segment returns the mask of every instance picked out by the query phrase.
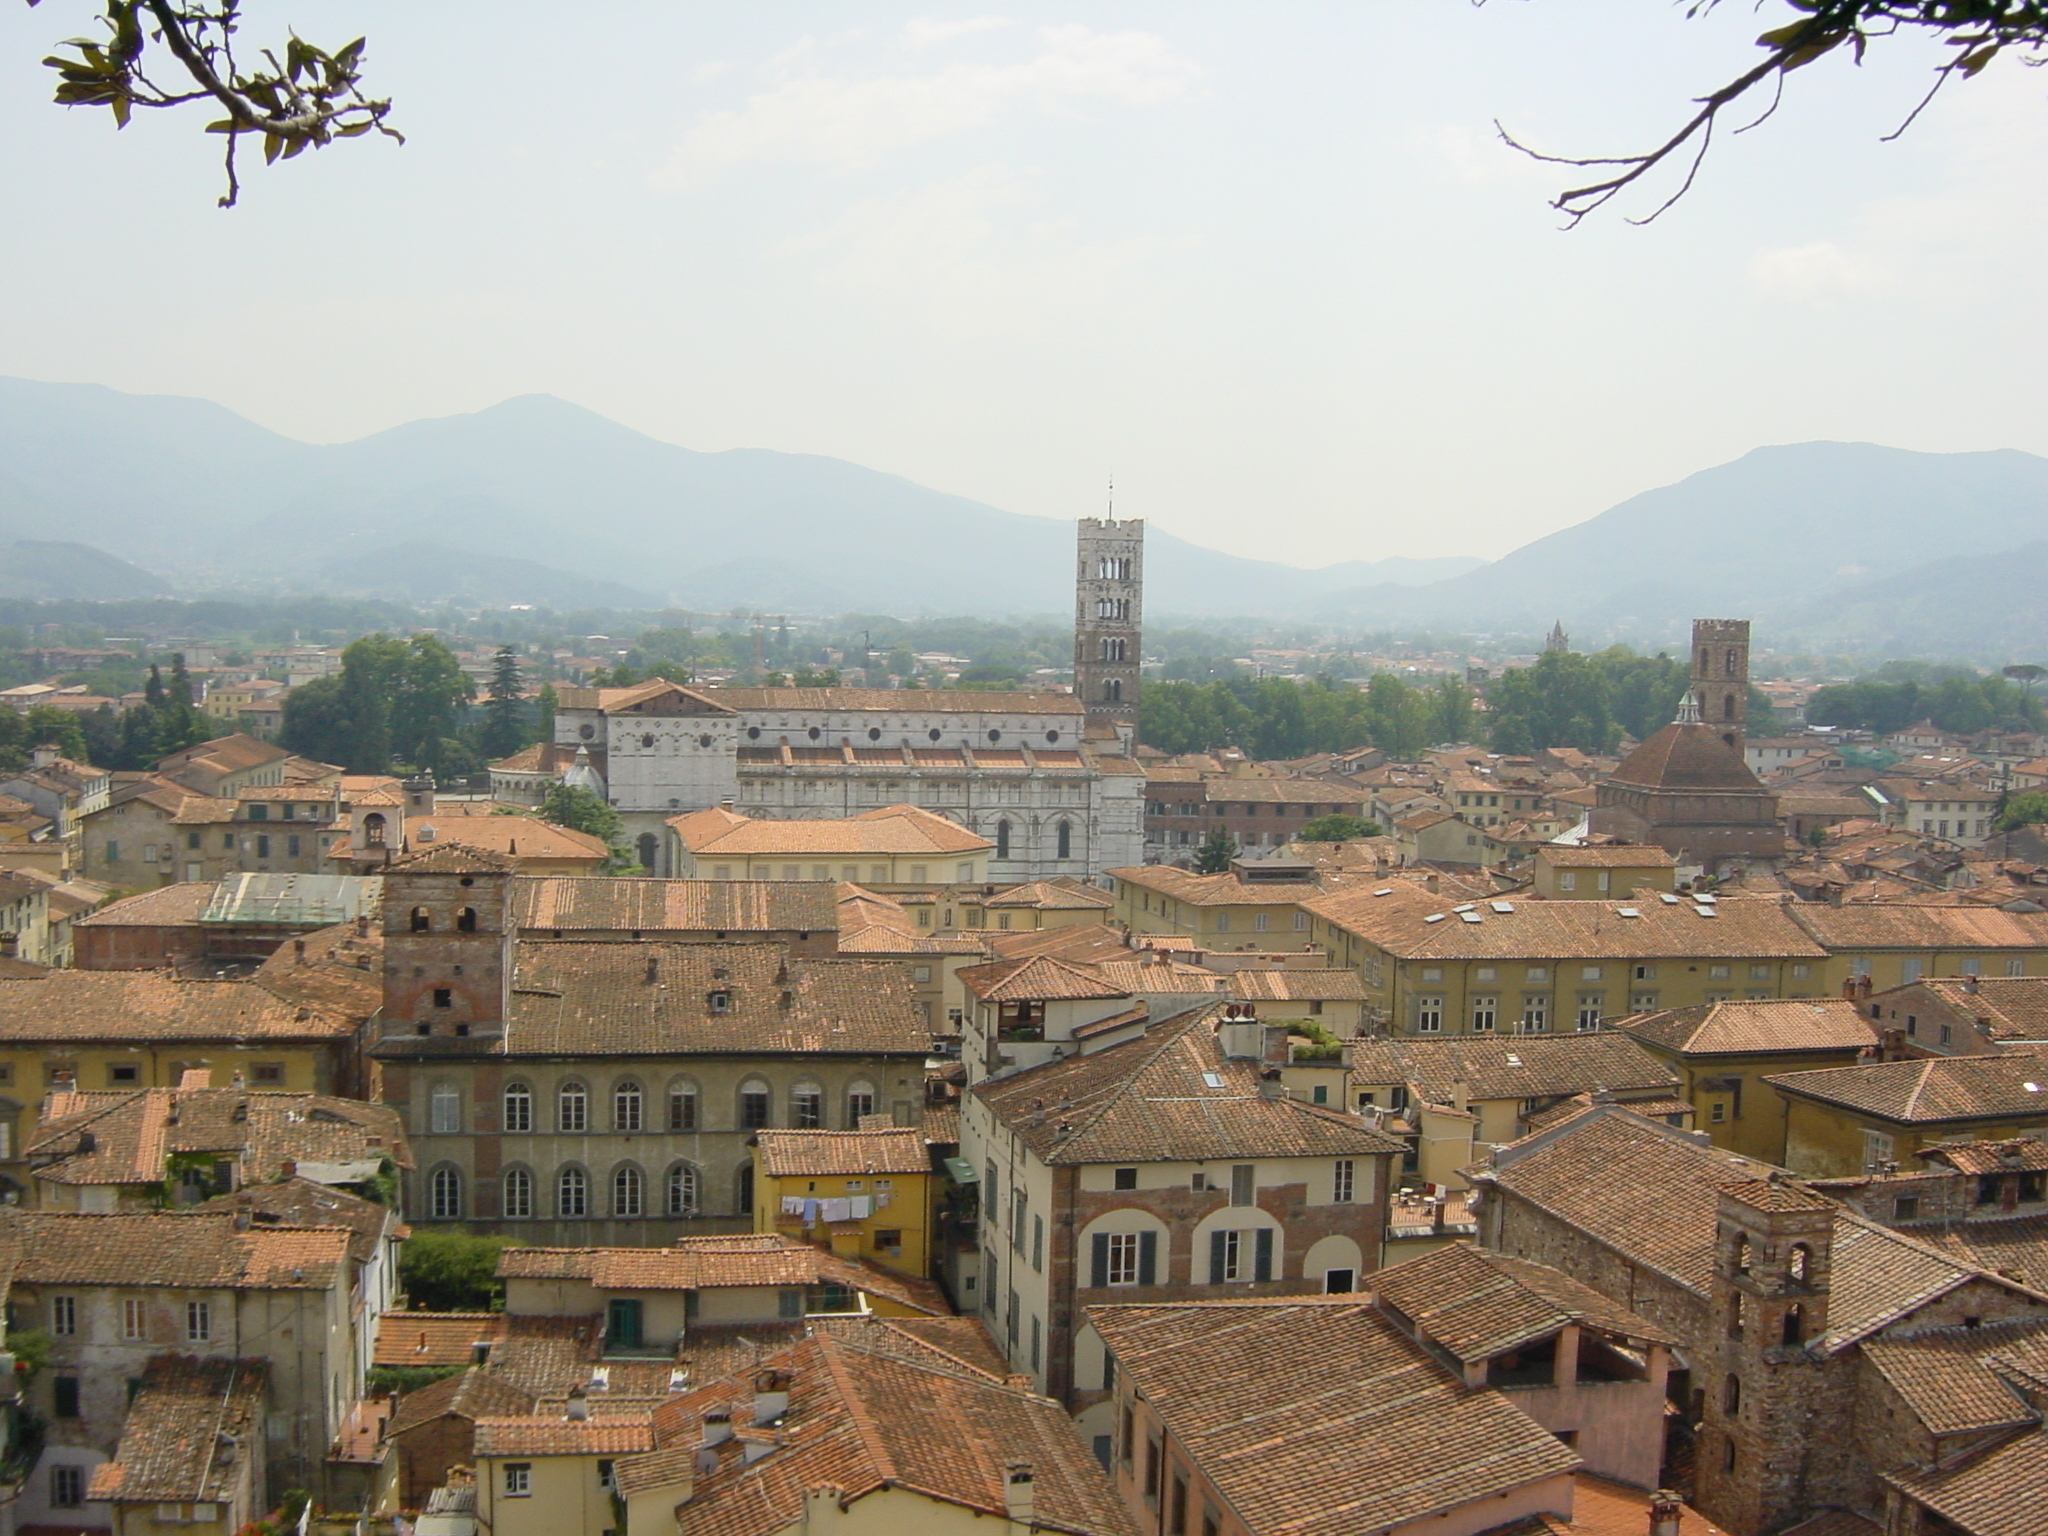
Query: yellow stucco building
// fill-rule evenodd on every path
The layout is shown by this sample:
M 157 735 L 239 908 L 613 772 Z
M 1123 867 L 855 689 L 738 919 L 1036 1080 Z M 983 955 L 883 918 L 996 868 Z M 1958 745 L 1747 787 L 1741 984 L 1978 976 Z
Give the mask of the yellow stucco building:
M 929 1151 L 919 1128 L 889 1128 L 838 1132 L 807 1130 L 764 1130 L 756 1133 L 754 1221 L 757 1232 L 778 1232 L 824 1244 L 839 1257 L 866 1260 L 918 1277 L 929 1272 L 934 1185 Z

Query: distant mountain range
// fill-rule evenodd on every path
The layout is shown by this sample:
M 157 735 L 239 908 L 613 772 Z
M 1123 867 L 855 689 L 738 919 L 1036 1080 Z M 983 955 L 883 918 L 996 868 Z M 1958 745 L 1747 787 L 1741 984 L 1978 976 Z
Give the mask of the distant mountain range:
M 60 526 L 184 587 L 232 587 L 460 601 L 728 609 L 738 605 L 796 612 L 1005 613 L 1072 611 L 1072 524 L 1011 513 L 835 459 L 758 450 L 701 453 L 660 442 L 551 396 L 523 396 L 471 415 L 416 422 L 351 443 L 319 447 L 286 439 L 203 400 L 125 395 L 101 387 L 0 380 L 0 537 L 44 535 Z M 1230 556 L 1148 529 L 1148 590 L 1161 594 L 1155 612 L 1238 614 L 1270 613 L 1361 584 L 1436 581 L 1480 565 L 1477 559 L 1353 561 L 1314 571 Z
M 345 445 L 304 445 L 201 400 L 124 395 L 101 387 L 0 379 L 0 538 L 33 542 L 0 550 L 0 595 L 146 596 L 153 580 L 182 591 L 310 592 L 480 604 L 926 614 L 1056 614 L 1071 611 L 1072 525 L 1012 513 L 835 459 L 757 450 L 700 453 L 663 443 L 551 396 L 523 396 L 471 415 L 419 421 Z M 1932 455 L 1866 444 L 1819 442 L 1768 447 L 1638 496 L 1488 564 L 1474 559 L 1347 561 L 1316 570 L 1235 557 L 1148 529 L 1146 606 L 1152 618 L 1289 617 L 1368 627 L 1536 635 L 1561 618 L 1579 644 L 1676 641 L 1693 615 L 1752 616 L 1761 642 L 2030 657 L 2048 648 L 2041 579 L 2048 571 L 2048 460 L 2014 450 Z M 109 563 L 47 541 L 58 531 L 119 559 Z

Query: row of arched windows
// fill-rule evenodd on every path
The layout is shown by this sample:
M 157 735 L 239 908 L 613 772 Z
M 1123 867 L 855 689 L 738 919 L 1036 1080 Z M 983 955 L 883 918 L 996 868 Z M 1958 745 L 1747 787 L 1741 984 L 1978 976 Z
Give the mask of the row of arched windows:
M 636 1163 L 619 1163 L 600 1181 L 581 1164 L 562 1165 L 545 1181 L 524 1165 L 509 1166 L 499 1177 L 499 1216 L 507 1220 L 665 1217 L 692 1218 L 703 1212 L 705 1182 L 702 1170 L 695 1164 L 678 1160 L 654 1184 Z M 461 1220 L 469 1213 L 462 1170 L 444 1163 L 430 1171 L 427 1194 L 430 1220 Z M 752 1164 L 742 1164 L 736 1175 L 736 1206 L 751 1209 Z
M 432 931 L 432 914 L 427 906 L 415 906 L 409 915 L 409 930 L 415 933 L 428 933 Z M 455 926 L 457 932 L 476 932 L 478 928 L 478 917 L 474 908 L 464 907 L 457 912 Z
M 672 1081 L 657 1099 L 635 1079 L 614 1082 L 607 1095 L 598 1096 L 580 1079 L 559 1083 L 548 1104 L 525 1081 L 508 1084 L 502 1092 L 500 1127 L 506 1133 L 588 1134 L 607 1130 L 610 1134 L 687 1133 L 705 1129 L 702 1099 L 697 1083 L 687 1080 Z M 774 1092 L 764 1079 L 748 1078 L 738 1087 L 734 1103 L 735 1125 L 741 1129 L 760 1129 L 774 1125 Z M 827 1128 L 827 1100 L 822 1083 L 801 1078 L 788 1089 L 786 1124 L 795 1128 Z M 438 1134 L 460 1133 L 461 1092 L 453 1083 L 434 1083 L 429 1092 L 429 1131 Z M 877 1112 L 878 1094 L 874 1083 L 861 1078 L 847 1087 L 842 1105 L 845 1129 L 857 1129 L 861 1117 Z

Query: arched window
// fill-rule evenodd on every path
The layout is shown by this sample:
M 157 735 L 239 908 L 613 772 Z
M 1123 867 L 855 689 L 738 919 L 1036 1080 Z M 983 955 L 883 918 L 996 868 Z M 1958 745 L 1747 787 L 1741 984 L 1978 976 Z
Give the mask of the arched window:
M 477 931 L 478 920 L 475 908 L 465 907 L 458 912 L 456 926 L 458 932 L 473 933 Z
M 644 1215 L 644 1178 L 638 1167 L 631 1164 L 620 1164 L 614 1171 L 612 1178 L 611 1215 L 621 1218 L 636 1218 Z
M 1104 683 L 1103 699 L 1108 702 L 1117 702 L 1121 700 L 1121 680 L 1112 678 Z
M 754 1190 L 753 1169 L 751 1161 L 740 1163 L 735 1175 L 735 1205 L 738 1214 L 751 1214 L 754 1209 Z
M 513 1083 L 506 1086 L 503 1094 L 502 1129 L 506 1132 L 528 1133 L 533 1130 L 533 1097 L 531 1088 L 523 1083 Z
M 1808 1283 L 1811 1267 L 1812 1251 L 1806 1243 L 1793 1243 L 1788 1254 L 1788 1270 L 1790 1279 L 1797 1284 L 1804 1285 Z
M 434 1220 L 457 1220 L 463 1215 L 461 1173 L 452 1166 L 442 1165 L 434 1169 L 430 1177 L 430 1209 Z
M 455 1085 L 448 1083 L 436 1083 L 431 1086 L 429 1094 L 429 1132 L 437 1134 L 453 1134 L 461 1131 L 460 1094 Z
M 573 1081 L 564 1084 L 558 1089 L 557 1120 L 558 1131 L 566 1133 L 584 1133 L 588 1126 L 588 1092 L 582 1083 Z
M 1783 1320 L 1781 1334 L 1781 1341 L 1785 1347 L 1798 1347 L 1804 1343 L 1804 1322 L 1803 1307 L 1799 1304 L 1793 1304 L 1788 1308 Z
M 667 1095 L 666 1129 L 670 1132 L 693 1132 L 699 1128 L 697 1087 L 689 1081 L 670 1084 Z
M 418 933 L 431 932 L 431 919 L 428 909 L 423 906 L 415 906 L 410 915 L 410 931 Z
M 1747 1274 L 1751 1270 L 1753 1258 L 1753 1250 L 1751 1242 L 1746 1235 L 1738 1233 L 1735 1244 L 1733 1258 L 1734 1273 Z
M 1060 860 L 1070 859 L 1072 851 L 1072 828 L 1070 822 L 1060 821 L 1056 828 L 1056 858 Z
M 1734 720 L 1736 713 L 1736 698 L 1731 694 L 1724 697 L 1723 713 L 1725 722 Z
M 1736 677 L 1738 673 L 1739 649 L 1731 647 L 1727 652 L 1725 662 L 1725 675 L 1730 678 Z
M 1739 1376 L 1734 1373 L 1728 1373 L 1724 1386 L 1724 1413 L 1732 1417 L 1740 1412 L 1741 1406 L 1742 1387 Z
M 582 1218 L 588 1214 L 588 1179 L 582 1168 L 571 1165 L 560 1169 L 557 1181 L 556 1214 L 562 1218 Z
M 381 812 L 372 812 L 365 817 L 364 826 L 367 845 L 381 847 L 387 842 L 387 820 Z
M 997 822 L 995 830 L 995 848 L 994 857 L 999 860 L 1006 860 L 1010 858 L 1011 823 L 1005 818 Z
M 765 1128 L 769 1125 L 771 1096 L 768 1085 L 760 1079 L 750 1079 L 742 1084 L 739 1093 L 739 1121 L 741 1129 L 751 1130 Z
M 643 1095 L 640 1086 L 635 1082 L 628 1080 L 616 1084 L 613 1093 L 612 1118 L 614 1133 L 626 1134 L 641 1132 L 643 1117 Z
M 693 1217 L 700 1212 L 700 1173 L 694 1165 L 684 1162 L 671 1167 L 666 1177 L 665 1214 L 671 1217 Z
M 790 1093 L 791 1125 L 797 1128 L 814 1129 L 824 1127 L 824 1094 L 821 1085 L 814 1080 L 802 1079 L 792 1086 Z
M 847 1103 L 846 1126 L 847 1130 L 857 1130 L 862 1117 L 876 1112 L 876 1092 L 873 1084 L 865 1080 L 856 1080 L 847 1088 Z
M 655 870 L 658 846 L 656 836 L 651 833 L 642 833 L 637 840 L 637 856 L 641 868 L 651 873 Z
M 502 1183 L 502 1215 L 507 1219 L 530 1219 L 533 1214 L 533 1180 L 530 1172 L 522 1167 L 511 1167 L 504 1172 Z

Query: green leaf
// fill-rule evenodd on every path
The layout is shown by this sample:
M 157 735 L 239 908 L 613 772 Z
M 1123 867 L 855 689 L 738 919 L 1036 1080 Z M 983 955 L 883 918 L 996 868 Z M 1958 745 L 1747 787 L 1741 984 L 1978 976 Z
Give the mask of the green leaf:
M 126 95 L 117 97 L 111 102 L 111 107 L 118 129 L 123 129 L 127 126 L 130 119 L 131 105 L 130 100 Z
M 285 143 L 278 134 L 266 132 L 264 136 L 264 156 L 266 164 L 274 163 Z

